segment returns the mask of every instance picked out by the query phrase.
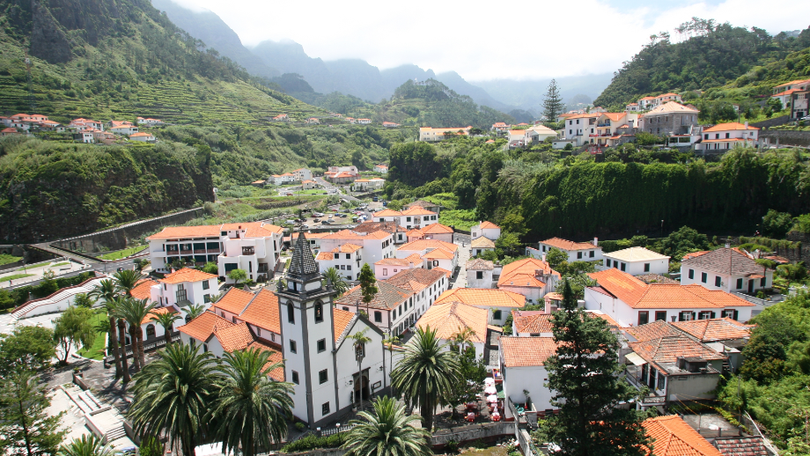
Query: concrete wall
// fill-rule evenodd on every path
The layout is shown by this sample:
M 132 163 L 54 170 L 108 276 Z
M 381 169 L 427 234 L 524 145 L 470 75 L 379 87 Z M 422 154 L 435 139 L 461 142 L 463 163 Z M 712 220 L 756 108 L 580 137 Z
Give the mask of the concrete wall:
M 762 142 L 766 146 L 782 146 L 786 145 L 795 146 L 810 147 L 810 131 L 775 130 L 765 130 L 760 132 L 759 136 Z
M 135 239 L 150 233 L 158 231 L 164 226 L 180 225 L 200 216 L 203 208 L 194 209 L 129 224 L 123 226 L 85 235 L 53 241 L 52 245 L 63 249 L 88 253 L 100 252 L 105 249 L 111 251 L 125 249 L 131 239 Z
M 750 125 L 759 128 L 769 128 L 774 126 L 786 124 L 786 123 L 790 122 L 790 116 L 785 115 L 787 116 L 783 116 L 766 120 L 764 121 L 753 123 Z

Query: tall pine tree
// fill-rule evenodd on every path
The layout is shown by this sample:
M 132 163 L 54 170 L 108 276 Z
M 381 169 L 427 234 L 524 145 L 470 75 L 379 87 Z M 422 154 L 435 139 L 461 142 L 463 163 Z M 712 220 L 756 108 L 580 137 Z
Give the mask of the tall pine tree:
M 618 339 L 610 331 L 604 319 L 592 317 L 579 308 L 571 288 L 566 279 L 562 292 L 563 297 L 562 308 L 553 315 L 553 336 L 558 345 L 557 353 L 546 361 L 545 366 L 548 372 L 548 388 L 555 392 L 551 402 L 560 412 L 546 420 L 540 431 L 545 441 L 558 445 L 562 453 L 569 456 L 618 455 L 627 456 L 647 454 L 642 445 L 650 445 L 641 424 L 646 414 L 635 410 L 625 410 L 617 408 L 620 402 L 632 400 L 638 392 L 620 376 L 621 368 L 617 361 Z
M 552 79 L 548 87 L 548 89 L 543 102 L 544 114 L 547 123 L 554 124 L 557 122 L 557 117 L 563 113 L 564 107 L 563 101 L 556 83 L 556 79 Z
M 29 371 L 19 371 L 8 376 L 0 387 L 0 448 L 6 449 L 10 454 L 30 456 L 51 455 L 55 454 L 66 432 L 61 429 L 61 419 L 65 411 L 50 417 L 45 411 L 51 403 L 43 387 L 39 385 L 37 378 Z

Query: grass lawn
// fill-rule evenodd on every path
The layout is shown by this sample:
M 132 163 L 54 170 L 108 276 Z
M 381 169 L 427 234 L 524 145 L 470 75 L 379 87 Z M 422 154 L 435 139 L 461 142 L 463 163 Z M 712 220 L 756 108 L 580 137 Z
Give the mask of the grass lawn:
M 458 209 L 454 210 L 442 210 L 439 215 L 439 223 L 448 226 L 454 226 L 455 228 L 467 231 L 471 229 L 471 227 L 477 224 L 478 222 L 475 215 L 475 210 L 471 209 L 465 210 Z
M 121 259 L 127 257 L 147 248 L 146 246 L 135 246 L 122 250 L 114 252 L 107 253 L 99 256 L 100 259 L 107 260 L 116 260 Z
M 19 257 L 3 253 L 4 254 L 0 254 L 0 265 L 3 265 L 13 263 L 21 260 L 22 258 L 23 257 Z
M 15 280 L 26 277 L 33 276 L 33 274 L 28 274 L 22 273 L 20 274 L 16 274 L 9 276 L 4 277 L 3 276 L 2 281 L 8 281 Z
M 68 265 L 71 263 L 69 262 L 62 262 L 58 263 L 49 265 L 49 268 L 53 268 L 63 266 Z
M 322 189 L 310 189 L 308 190 L 303 190 L 295 191 L 294 194 L 299 195 L 323 195 L 328 193 Z
M 102 332 L 97 332 L 95 340 L 92 346 L 89 350 L 79 349 L 78 354 L 87 358 L 98 360 L 103 360 L 105 347 L 106 345 L 107 331 Z M 98 312 L 92 317 L 91 322 L 94 327 L 98 327 L 99 325 L 107 320 L 106 314 L 102 312 Z

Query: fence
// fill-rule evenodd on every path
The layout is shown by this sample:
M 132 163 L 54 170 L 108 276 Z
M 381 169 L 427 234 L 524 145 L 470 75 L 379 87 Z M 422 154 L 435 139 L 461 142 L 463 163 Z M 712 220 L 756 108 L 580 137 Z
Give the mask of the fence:
M 747 427 L 756 436 L 761 437 L 764 444 L 768 450 L 772 452 L 772 454 L 776 455 L 780 454 L 778 450 L 772 443 L 769 439 L 762 431 L 759 425 L 753 419 L 748 412 L 745 412 L 740 421 L 742 425 Z

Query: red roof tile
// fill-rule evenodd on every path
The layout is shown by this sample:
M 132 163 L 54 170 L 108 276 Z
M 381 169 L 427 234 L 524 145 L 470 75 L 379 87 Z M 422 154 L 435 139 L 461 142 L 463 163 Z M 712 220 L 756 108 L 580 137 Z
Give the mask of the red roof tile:
M 528 337 L 502 336 L 500 339 L 500 347 L 502 354 L 504 367 L 518 367 L 543 366 L 546 360 L 553 355 L 554 355 L 557 349 L 557 345 L 554 341 L 553 337 Z
M 199 270 L 188 268 L 183 268 L 167 275 L 163 279 L 159 279 L 159 282 L 169 284 L 198 282 L 211 279 L 216 279 L 217 275 L 204 272 Z
M 703 437 L 677 415 L 649 418 L 642 423 L 648 436 L 653 440 L 652 456 L 721 456 L 723 455 Z
M 274 293 L 264 287 L 255 296 L 249 304 L 246 310 L 239 315 L 240 319 L 250 324 L 275 333 L 280 335 L 280 322 L 278 298 Z
M 245 309 L 255 295 L 252 293 L 236 287 L 233 287 L 214 304 L 213 305 L 214 308 L 223 310 L 236 315 L 240 315 Z

